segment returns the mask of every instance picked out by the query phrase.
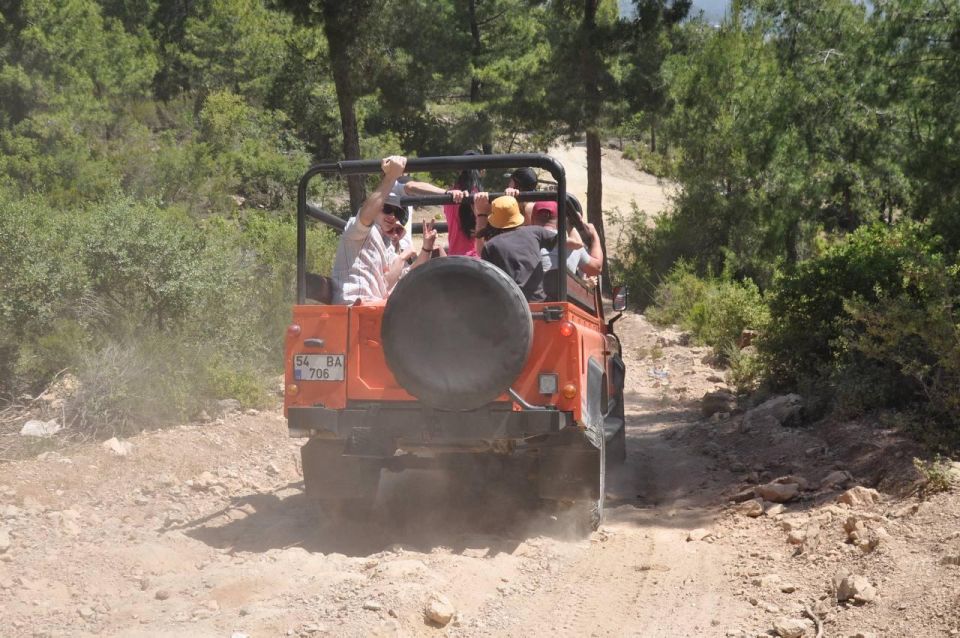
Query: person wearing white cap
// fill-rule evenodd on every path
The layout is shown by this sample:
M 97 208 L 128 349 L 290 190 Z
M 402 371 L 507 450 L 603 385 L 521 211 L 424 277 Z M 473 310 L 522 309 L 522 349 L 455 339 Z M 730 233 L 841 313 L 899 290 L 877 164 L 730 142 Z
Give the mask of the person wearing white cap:
M 340 238 L 335 257 L 332 273 L 334 303 L 345 304 L 385 300 L 405 270 L 406 262 L 416 255 L 412 269 L 430 260 L 437 234 L 432 221 L 424 222 L 423 247 L 418 256 L 412 248 L 405 248 L 398 254 L 393 248 L 389 233 L 398 225 L 398 218 L 407 212 L 400 206 L 400 198 L 393 188 L 406 167 L 406 157 L 392 156 L 382 160 L 383 177 L 377 188 L 366 199 L 355 217 L 349 219 Z

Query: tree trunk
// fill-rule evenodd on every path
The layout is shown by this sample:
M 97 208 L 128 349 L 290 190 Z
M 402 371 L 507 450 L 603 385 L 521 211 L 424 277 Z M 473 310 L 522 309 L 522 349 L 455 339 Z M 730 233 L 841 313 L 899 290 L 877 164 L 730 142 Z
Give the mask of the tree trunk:
M 600 0 L 584 0 L 584 14 L 583 12 L 580 70 L 586 100 L 585 113 L 587 164 L 587 219 L 597 230 L 604 256 L 604 260 L 601 281 L 603 292 L 609 293 L 611 289 L 608 269 L 607 248 L 604 229 L 602 205 L 602 161 L 599 122 L 603 100 L 598 73 L 598 69 L 602 63 L 595 47 L 597 34 L 596 15 Z
M 356 114 L 356 96 L 353 83 L 347 39 L 351 29 L 345 29 L 335 2 L 325 2 L 324 7 L 324 30 L 329 46 L 333 77 L 335 85 L 342 129 L 344 158 L 348 160 L 360 159 L 359 133 Z M 350 200 L 351 213 L 355 213 L 360 207 L 366 197 L 363 175 L 347 176 Z
M 608 266 L 607 248 L 602 210 L 602 167 L 601 142 L 599 132 L 595 127 L 587 130 L 586 139 L 587 163 L 587 219 L 596 228 L 603 252 L 603 268 L 601 276 L 602 290 L 609 293 L 611 289 Z
M 650 129 L 650 149 L 651 153 L 655 153 L 657 149 L 656 146 L 656 130 L 655 123 L 651 120 Z

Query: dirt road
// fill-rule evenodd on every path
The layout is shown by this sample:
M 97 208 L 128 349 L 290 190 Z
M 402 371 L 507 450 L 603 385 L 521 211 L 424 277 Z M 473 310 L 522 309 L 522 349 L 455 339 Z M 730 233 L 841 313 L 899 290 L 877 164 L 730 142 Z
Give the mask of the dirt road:
M 664 440 L 663 434 L 681 426 L 689 415 L 654 388 L 641 361 L 629 353 L 629 461 L 611 479 L 608 525 L 588 539 L 573 538 L 549 513 L 524 511 L 503 494 L 480 494 L 468 503 L 432 472 L 385 478 L 380 516 L 349 528 L 330 524 L 303 500 L 296 461 L 296 443 L 287 439 L 278 413 L 234 414 L 210 424 L 184 426 L 134 437 L 130 454 L 121 457 L 97 444 L 0 467 L 3 525 L 12 539 L 0 565 L 0 626 L 13 628 L 9 635 L 228 636 L 238 633 L 250 635 L 433 635 L 440 631 L 423 620 L 423 603 L 432 592 L 446 595 L 458 610 L 457 620 L 442 631 L 449 635 L 721 635 L 749 613 L 749 604 L 730 595 L 726 572 L 735 557 L 728 546 L 686 542 L 688 530 L 707 525 L 716 517 L 720 480 L 705 470 L 702 457 Z
M 838 485 L 821 486 L 842 465 L 864 476 L 879 467 L 875 460 L 859 466 L 849 459 L 900 459 L 886 444 L 890 436 L 875 434 L 866 446 L 863 430 L 837 430 L 836 439 L 766 421 L 747 427 L 749 415 L 703 419 L 695 399 L 721 383 L 716 371 L 700 361 L 707 350 L 683 346 L 677 332 L 653 329 L 641 316 L 631 315 L 620 321 L 628 367 L 628 459 L 611 474 L 606 524 L 589 538 L 574 537 L 551 513 L 522 507 L 503 486 L 464 483 L 428 471 L 384 476 L 378 514 L 370 521 L 336 526 L 305 501 L 297 465 L 297 442 L 288 440 L 279 411 L 230 415 L 214 421 L 137 435 L 124 456 L 95 443 L 0 466 L 0 630 L 3 636 L 527 636 L 765 636 L 777 622 L 801 623 L 807 637 L 815 634 L 804 605 L 827 619 L 830 635 L 943 636 L 959 630 L 960 499 L 946 493 L 922 502 L 869 496 L 851 505 L 836 501 L 855 480 L 842 472 Z M 768 514 L 754 518 L 728 503 L 743 490 L 788 473 L 805 491 L 781 510 L 770 502 L 746 501 Z M 877 591 L 869 602 L 837 604 L 832 578 L 840 572 L 860 574 Z M 445 596 L 457 613 L 442 629 L 425 618 L 424 607 L 433 595 Z M 889 465 L 873 482 L 900 475 Z

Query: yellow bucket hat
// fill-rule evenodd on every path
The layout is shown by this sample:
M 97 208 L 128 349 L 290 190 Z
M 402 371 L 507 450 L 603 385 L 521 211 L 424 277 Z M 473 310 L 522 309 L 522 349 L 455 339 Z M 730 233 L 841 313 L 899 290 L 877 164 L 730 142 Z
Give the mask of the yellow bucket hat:
M 512 228 L 523 225 L 525 219 L 519 208 L 517 200 L 511 196 L 502 196 L 491 202 L 491 210 L 488 216 L 488 223 L 492 226 L 499 229 L 505 229 Z

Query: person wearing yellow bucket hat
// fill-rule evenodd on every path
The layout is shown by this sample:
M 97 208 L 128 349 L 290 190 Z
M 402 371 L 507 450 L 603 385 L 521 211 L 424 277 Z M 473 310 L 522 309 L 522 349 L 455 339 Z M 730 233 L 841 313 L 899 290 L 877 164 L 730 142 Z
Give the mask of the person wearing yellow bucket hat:
M 557 243 L 557 233 L 551 233 L 542 226 L 532 226 L 524 225 L 525 218 L 516 199 L 511 196 L 502 196 L 490 203 L 490 210 L 487 220 L 487 225 L 481 232 L 481 238 L 485 240 L 481 252 L 481 258 L 497 266 L 513 279 L 521 289 L 528 301 L 543 301 L 547 298 L 543 287 L 544 273 L 541 258 L 541 249 L 551 250 Z

